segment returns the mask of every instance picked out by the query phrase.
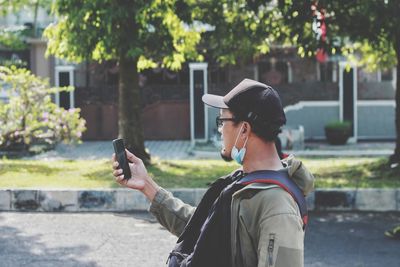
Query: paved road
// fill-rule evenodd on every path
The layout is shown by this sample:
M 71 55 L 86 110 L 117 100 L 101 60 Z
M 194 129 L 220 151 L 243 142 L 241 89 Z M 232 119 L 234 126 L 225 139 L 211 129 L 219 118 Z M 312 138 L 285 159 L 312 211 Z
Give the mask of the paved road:
M 0 216 L 0 266 L 58 266 L 127 266 L 142 267 L 165 266 L 166 256 L 174 244 L 176 238 L 167 232 L 146 213 L 123 214 L 101 213 L 20 213 L 2 212 Z M 356 214 L 344 213 L 313 213 L 307 232 L 305 259 L 305 266 L 352 266 L 400 266 L 400 241 L 387 240 L 382 234 L 384 229 L 400 222 L 400 213 L 394 214 L 360 213 Z

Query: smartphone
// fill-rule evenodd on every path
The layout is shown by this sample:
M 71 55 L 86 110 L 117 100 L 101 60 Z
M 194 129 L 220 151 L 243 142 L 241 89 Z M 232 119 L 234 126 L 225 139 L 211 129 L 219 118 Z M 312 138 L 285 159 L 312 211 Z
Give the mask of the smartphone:
M 116 139 L 112 141 L 117 160 L 119 164 L 119 168 L 122 168 L 124 176 L 124 179 L 130 179 L 131 177 L 131 173 L 128 160 L 126 155 L 125 146 L 123 140 L 124 139 Z

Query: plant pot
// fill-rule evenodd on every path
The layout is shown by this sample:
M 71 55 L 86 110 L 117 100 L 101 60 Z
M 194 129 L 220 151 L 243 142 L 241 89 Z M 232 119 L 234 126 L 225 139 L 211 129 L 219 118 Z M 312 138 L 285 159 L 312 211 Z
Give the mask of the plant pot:
M 346 144 L 348 139 L 350 136 L 350 135 L 349 131 L 341 129 L 329 129 L 325 128 L 325 133 L 328 143 L 332 145 L 342 145 Z

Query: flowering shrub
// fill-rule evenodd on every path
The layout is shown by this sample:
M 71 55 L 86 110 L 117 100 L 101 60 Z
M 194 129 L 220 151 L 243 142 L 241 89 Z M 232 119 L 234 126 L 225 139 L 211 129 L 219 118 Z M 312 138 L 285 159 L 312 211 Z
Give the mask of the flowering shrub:
M 52 102 L 52 95 L 57 92 L 66 91 L 72 91 L 74 87 L 52 88 L 51 89 L 47 80 L 34 76 L 29 70 L 12 67 L 9 68 L 0 66 L 0 89 L 7 92 L 8 98 L 3 101 L 0 100 L 0 150 L 21 150 L 30 151 L 33 146 L 39 144 L 53 146 L 62 141 L 68 143 L 79 143 L 82 133 L 85 129 L 85 120 L 79 116 L 80 108 L 66 110 Z

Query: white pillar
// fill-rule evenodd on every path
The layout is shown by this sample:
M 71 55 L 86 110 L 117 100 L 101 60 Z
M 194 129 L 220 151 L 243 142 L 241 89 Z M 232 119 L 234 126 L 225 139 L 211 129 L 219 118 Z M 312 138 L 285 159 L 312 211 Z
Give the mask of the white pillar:
M 292 83 L 293 81 L 292 67 L 290 62 L 287 62 L 287 68 L 288 72 L 287 70 L 288 79 L 288 83 Z
M 258 62 L 257 64 L 256 62 L 253 66 L 254 80 L 258 81 L 259 79 Z
M 337 78 L 337 62 L 333 61 L 332 64 L 332 82 L 336 83 L 338 79 Z
M 60 87 L 60 80 L 59 78 L 61 73 L 67 72 L 69 77 L 69 82 L 68 86 L 74 86 L 74 66 L 68 65 L 70 66 L 56 66 L 55 69 L 55 85 L 56 87 Z M 74 108 L 75 106 L 75 101 L 74 92 L 69 92 L 69 97 L 70 103 L 69 108 Z M 55 102 L 57 106 L 60 106 L 60 94 L 58 91 L 55 95 Z
M 316 67 L 317 81 L 321 81 L 321 73 L 320 64 L 317 60 L 316 65 Z
M 74 91 L 70 91 L 72 92 L 69 92 L 70 96 L 70 109 L 75 108 L 75 102 L 74 104 L 75 96 Z M 70 85 L 73 86 L 74 86 L 74 72 L 72 68 L 70 71 L 69 69 Z
M 208 139 L 208 110 L 206 106 L 204 109 L 204 139 L 196 139 L 195 136 L 195 130 L 194 103 L 195 105 L 194 96 L 194 71 L 203 71 L 203 80 L 204 90 L 203 94 L 206 94 L 208 91 L 208 85 L 207 72 L 208 64 L 206 63 L 189 63 L 190 75 L 190 118 L 191 118 L 190 122 L 191 142 L 191 143 L 193 147 L 195 145 L 195 141 L 207 141 Z
M 377 72 L 377 82 L 381 82 L 382 80 L 382 74 L 380 69 L 378 69 Z

